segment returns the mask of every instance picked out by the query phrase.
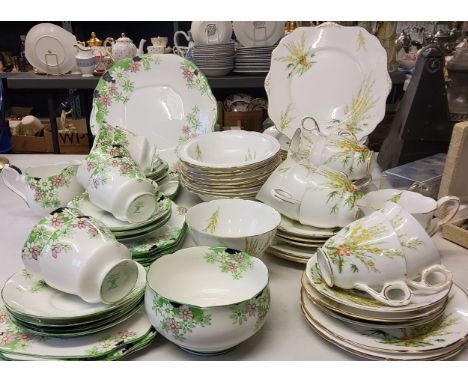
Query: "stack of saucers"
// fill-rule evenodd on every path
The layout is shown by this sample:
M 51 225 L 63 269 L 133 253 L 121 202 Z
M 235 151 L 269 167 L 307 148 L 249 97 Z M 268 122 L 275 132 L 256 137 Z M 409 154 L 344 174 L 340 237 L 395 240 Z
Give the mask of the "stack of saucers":
M 165 179 L 168 176 L 169 172 L 169 166 L 167 162 L 162 159 L 158 156 L 154 159 L 154 161 L 153 166 L 151 172 L 145 174 L 146 177 L 158 183 Z
M 234 73 L 251 74 L 261 74 L 268 73 L 270 66 L 271 57 L 273 49 L 277 46 L 267 46 L 263 47 L 239 47 L 236 53 L 235 60 Z
M 234 42 L 227 42 L 229 43 L 217 44 L 195 45 L 193 49 L 193 58 L 194 62 L 203 73 L 208 76 L 222 76 L 231 72 L 234 67 L 234 57 L 235 53 Z
M 309 261 L 302 279 L 301 304 L 305 317 L 315 332 L 326 340 L 349 352 L 366 358 L 384 360 L 439 360 L 451 358 L 463 349 L 468 338 L 468 295 L 456 285 L 436 293 L 428 294 L 415 294 L 408 305 L 400 306 L 390 306 L 382 304 L 365 293 L 354 289 L 345 289 L 327 286 L 320 273 L 315 255 Z
M 118 241 L 124 242 L 130 240 L 143 240 L 149 237 L 159 228 L 166 224 L 171 217 L 171 200 L 159 191 L 155 191 L 155 195 L 157 202 L 157 207 L 153 215 L 143 222 L 137 223 L 131 223 L 122 221 L 117 219 L 111 214 L 94 205 L 90 200 L 86 192 L 75 198 L 69 203 L 69 206 L 77 209 L 86 215 L 98 219 L 108 227 L 114 235 Z
M 53 337 L 68 338 L 84 336 L 104 331 L 128 320 L 139 311 L 143 300 L 146 281 L 146 272 L 142 266 L 138 265 L 139 274 L 135 287 L 125 298 L 114 304 L 108 305 L 100 303 L 89 304 L 77 296 L 65 293 L 48 286 L 44 281 L 25 270 L 19 271 L 8 279 L 2 291 L 2 299 L 5 307 L 0 307 L 0 330 L 3 335 L 0 348 L 0 352 L 27 347 L 28 343 L 33 337 L 22 334 L 27 333 L 47 337 Z
M 229 198 L 254 199 L 260 188 L 281 161 L 279 152 L 280 144 L 276 139 L 267 135 L 254 132 L 239 130 L 229 130 L 231 131 L 214 132 L 196 137 L 179 146 L 177 154 L 181 163 L 181 183 L 190 191 L 198 195 L 205 201 L 216 199 Z
M 267 249 L 267 253 L 271 254 L 284 259 L 299 263 L 306 263 L 316 252 L 318 247 L 322 246 L 326 241 L 330 237 L 336 233 L 337 229 L 327 229 L 304 225 L 285 216 L 282 216 L 281 222 L 276 232 L 275 243 Z

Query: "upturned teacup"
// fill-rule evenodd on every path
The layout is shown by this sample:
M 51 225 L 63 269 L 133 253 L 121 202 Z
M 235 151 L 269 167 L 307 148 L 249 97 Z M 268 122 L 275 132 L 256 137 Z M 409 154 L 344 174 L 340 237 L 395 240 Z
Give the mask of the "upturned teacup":
M 123 156 L 117 156 L 109 159 L 105 161 L 92 172 L 87 189 L 90 201 L 97 206 L 113 214 L 117 219 L 134 223 L 145 221 L 154 213 L 157 206 L 153 183 L 142 174 L 133 160 Z
M 138 274 L 138 269 L 128 249 L 117 241 L 108 228 L 92 218 L 80 215 L 79 210 L 65 209 L 52 214 L 38 223 L 31 233 L 23 249 L 23 261 L 26 269 L 40 277 L 50 286 L 64 292 L 77 295 L 87 302 L 92 303 L 102 302 L 108 304 L 114 303 L 125 297 L 134 287 Z
M 366 292 L 375 299 L 387 305 L 394 306 L 408 305 L 412 297 L 412 292 L 406 282 L 406 276 L 407 268 L 404 253 L 397 234 L 383 212 L 376 212 L 366 217 L 355 221 L 344 228 L 328 240 L 317 252 L 317 258 L 320 271 L 327 285 L 331 287 L 335 286 L 347 289 L 358 289 Z
M 460 199 L 455 196 L 445 196 L 436 201 L 433 199 L 412 191 L 393 189 L 384 189 L 367 193 L 363 198 L 358 201 L 358 205 L 365 215 L 369 215 L 376 210 L 382 209 L 389 200 L 403 207 L 403 209 L 412 215 L 424 228 L 431 236 L 440 230 L 442 225 L 451 221 L 457 213 L 460 205 Z M 442 216 L 436 224 L 432 225 L 432 219 L 436 212 L 439 217 Z
M 85 191 L 76 178 L 78 166 L 82 162 L 76 161 L 72 162 L 38 166 L 32 166 L 25 168 L 22 172 L 18 167 L 11 165 L 5 165 L 1 174 L 4 184 L 12 191 L 22 198 L 30 208 L 33 213 L 39 216 L 43 216 L 60 207 L 66 206 L 71 199 Z M 8 174 L 14 174 L 16 184 L 12 184 Z

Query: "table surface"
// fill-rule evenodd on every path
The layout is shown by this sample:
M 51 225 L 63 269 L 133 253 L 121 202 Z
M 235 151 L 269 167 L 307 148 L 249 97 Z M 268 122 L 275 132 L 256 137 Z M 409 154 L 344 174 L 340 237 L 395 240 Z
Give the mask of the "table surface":
M 300 309 L 300 279 L 305 265 L 292 263 L 266 254 L 262 259 L 268 267 L 270 273 L 272 302 L 269 316 L 263 328 L 254 336 L 230 352 L 220 356 L 210 357 L 201 357 L 189 354 L 159 335 L 149 347 L 127 358 L 131 360 L 298 360 L 362 360 L 362 358 L 352 355 L 323 340 L 309 327 Z M 0 241 L 2 250 L 0 254 L 0 287 L 14 273 L 22 267 L 20 252 L 29 232 L 38 219 L 31 213 L 26 205 L 17 195 L 10 191 L 0 181 Z M 441 253 L 443 262 L 453 273 L 455 282 L 464 289 L 468 291 L 468 251 L 444 239 L 437 234 L 433 239 Z M 7 155 L 11 163 L 21 168 L 29 166 L 66 161 L 84 157 L 75 155 L 18 155 Z M 199 198 L 183 190 L 175 202 L 180 205 L 190 207 L 199 202 Z M 468 346 L 453 359 L 458 360 L 468 360 Z M 188 236 L 184 243 L 184 248 L 195 245 Z

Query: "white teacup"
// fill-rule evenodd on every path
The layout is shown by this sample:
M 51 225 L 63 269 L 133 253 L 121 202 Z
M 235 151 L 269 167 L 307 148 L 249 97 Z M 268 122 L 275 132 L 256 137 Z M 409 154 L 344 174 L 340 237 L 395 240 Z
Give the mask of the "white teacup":
M 301 161 L 295 165 L 305 168 L 308 172 L 304 177 L 305 181 L 305 185 L 300 198 L 295 197 L 289 184 L 284 184 L 283 188 L 276 188 L 271 191 L 272 195 L 283 202 L 294 205 L 298 207 L 298 217 L 296 218 L 301 224 L 310 225 L 321 228 L 343 227 L 356 219 L 359 211 L 355 203 L 362 195 L 361 191 L 348 179 L 346 175 L 338 171 L 333 170 L 325 166 L 316 167 L 310 164 L 306 161 Z
M 145 221 L 154 213 L 157 206 L 153 184 L 150 180 L 146 179 L 132 160 L 126 157 L 114 157 L 103 162 L 99 167 L 95 169 L 91 175 L 87 190 L 89 195 L 89 199 L 97 206 L 113 214 L 117 219 L 134 223 Z
M 413 215 L 429 234 L 433 235 L 440 230 L 442 225 L 452 220 L 457 213 L 460 205 L 460 199 L 455 196 L 446 196 L 441 198 L 437 201 L 429 197 L 424 196 L 418 193 L 410 191 L 393 189 L 384 189 L 376 191 L 370 192 L 357 202 L 358 205 L 365 215 L 369 215 L 376 210 L 382 209 L 388 201 L 396 203 L 404 208 L 404 210 Z M 437 211 L 439 215 L 446 214 L 432 227 L 432 218 Z
M 15 166 L 8 164 L 4 166 L 1 176 L 5 185 L 23 199 L 35 214 L 39 216 L 43 216 L 60 207 L 64 207 L 76 196 L 82 193 L 84 189 L 77 180 L 76 175 L 80 161 L 73 161 L 71 162 L 39 166 L 32 166 L 24 169 L 23 172 Z M 15 175 L 15 186 L 8 178 L 10 173 Z M 20 186 L 24 190 L 19 190 Z
M 405 258 L 398 236 L 382 212 L 376 212 L 371 215 L 353 222 L 328 240 L 317 252 L 317 258 L 320 271 L 327 285 L 331 287 L 336 286 L 346 289 L 358 289 L 366 292 L 375 299 L 387 305 L 394 306 L 408 305 L 412 297 L 412 293 L 406 282 L 406 274 L 407 270 Z
M 147 49 L 148 53 L 153 54 L 165 54 L 165 47 L 163 46 L 154 45 L 152 46 L 148 46 Z
M 153 46 L 160 46 L 164 48 L 167 46 L 168 42 L 168 37 L 163 37 L 157 36 L 159 37 L 151 37 L 150 39 Z
M 130 252 L 123 244 L 119 243 L 106 227 L 89 217 L 79 216 L 79 210 L 76 215 L 66 220 L 62 219 L 59 214 L 52 214 L 42 222 L 42 226 L 50 226 L 53 231 L 37 258 L 24 261 L 26 269 L 44 279 L 48 285 L 64 292 L 77 295 L 87 302 L 92 303 L 101 302 L 107 304 L 115 303 L 125 297 L 134 288 L 138 275 L 137 264 L 132 260 Z M 37 262 L 36 266 L 30 266 L 32 261 Z
M 156 147 L 150 143 L 146 137 L 137 135 L 125 129 L 106 124 L 102 124 L 97 135 L 93 145 L 92 151 L 103 145 L 105 146 L 120 145 L 128 151 L 131 157 L 136 163 L 142 172 L 146 174 L 152 171 L 153 158 L 156 151 Z
M 432 292 L 436 292 L 444 289 L 450 286 L 452 281 L 452 273 L 445 266 L 441 265 L 441 261 L 439 252 L 429 236 L 417 220 L 400 206 L 392 202 L 387 202 L 382 210 L 383 213 L 394 229 L 400 241 L 406 259 L 408 284 L 415 289 Z M 414 280 L 421 279 L 418 281 Z

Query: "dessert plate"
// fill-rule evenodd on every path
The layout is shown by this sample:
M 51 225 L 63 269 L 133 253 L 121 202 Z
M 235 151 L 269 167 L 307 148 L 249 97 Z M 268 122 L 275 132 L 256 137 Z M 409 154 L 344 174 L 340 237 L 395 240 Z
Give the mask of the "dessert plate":
M 90 124 L 93 134 L 98 133 L 100 124 L 105 121 L 111 125 L 123 127 L 138 135 L 142 135 L 157 146 L 159 156 L 173 168 L 177 160 L 175 151 L 179 144 L 201 134 L 213 131 L 217 116 L 217 107 L 206 77 L 192 62 L 173 54 L 157 55 L 147 54 L 117 61 L 102 77 L 95 88 Z
M 196 45 L 217 44 L 223 44 L 227 43 L 231 40 L 232 32 L 232 25 L 230 21 L 193 21 L 191 25 L 191 33 L 194 41 Z
M 233 29 L 238 41 L 245 47 L 265 47 L 273 45 L 284 35 L 284 22 L 278 21 L 235 21 L 233 24 Z
M 312 117 L 317 121 L 320 132 L 325 135 L 335 134 L 341 130 L 346 130 L 352 133 L 360 140 L 364 140 L 375 128 L 385 115 L 386 99 L 391 87 L 391 81 L 387 71 L 387 59 L 386 52 L 377 38 L 360 27 L 344 27 L 334 23 L 325 23 L 315 27 L 300 27 L 282 39 L 278 46 L 272 53 L 271 66 L 265 85 L 269 103 L 268 114 L 280 131 L 291 138 L 296 130 L 301 127 L 303 118 Z
M 104 315 L 111 314 L 117 310 L 130 305 L 137 300 L 143 295 L 146 283 L 146 274 L 145 270 L 142 266 L 138 265 L 139 273 L 136 284 L 132 292 L 123 299 L 117 303 L 112 305 L 105 305 L 100 303 L 92 304 L 86 302 L 77 296 L 65 293 L 50 287 L 42 280 L 36 277 L 25 270 L 19 271 L 16 273 L 6 282 L 1 294 L 4 303 L 9 310 L 19 314 L 30 317 L 50 323 L 54 322 L 67 324 L 71 322 L 82 322 L 100 315 Z
M 44 73 L 55 74 L 64 74 L 72 70 L 76 64 L 75 55 L 76 54 L 74 46 L 77 42 L 74 35 L 57 25 L 49 23 L 40 23 L 31 28 L 26 35 L 25 44 L 25 54 L 29 63 Z

